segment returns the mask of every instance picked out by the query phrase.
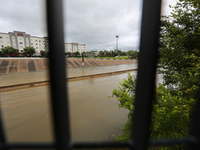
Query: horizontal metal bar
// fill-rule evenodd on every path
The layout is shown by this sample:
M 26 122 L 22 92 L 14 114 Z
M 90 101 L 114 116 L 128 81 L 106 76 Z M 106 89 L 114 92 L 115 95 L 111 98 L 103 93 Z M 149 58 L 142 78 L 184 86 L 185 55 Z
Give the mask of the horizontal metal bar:
M 158 146 L 165 145 L 165 146 L 169 145 L 173 145 L 188 144 L 192 144 L 190 143 L 194 144 L 198 142 L 197 141 L 196 139 L 192 137 L 188 137 L 188 138 L 171 139 L 152 139 L 149 141 L 149 145 L 154 146 Z
M 130 149 L 134 149 L 134 144 L 131 142 L 95 142 L 89 143 L 83 142 L 85 143 L 73 143 L 71 148 L 101 148 L 116 147 L 121 147 L 119 148 L 125 147 L 129 147 Z
M 44 149 L 55 148 L 55 144 L 49 143 L 8 143 L 4 144 L 0 144 L 0 149 L 34 149 L 32 148 L 37 149 Z
M 91 143 L 83 142 L 85 143 L 74 143 L 70 144 L 70 149 L 75 148 L 97 148 L 114 147 L 126 147 L 133 148 L 133 144 L 129 142 L 122 142 L 124 143 L 120 142 L 121 143 L 114 142 L 110 143 L 106 142 L 107 143 L 103 142 L 97 142 L 99 143 L 95 142 Z M 12 149 L 30 149 L 34 148 L 35 149 L 43 149 L 56 148 L 55 144 L 49 143 L 8 143 L 6 144 L 0 144 L 0 149 L 5 149 L 3 148 Z
M 132 149 L 134 149 L 134 143 L 130 142 L 94 142 L 90 143 L 86 142 L 82 142 L 72 143 L 70 144 L 70 148 L 96 148 L 121 147 L 128 147 Z M 157 146 L 166 145 L 164 146 L 171 145 L 188 144 L 197 144 L 198 142 L 198 140 L 193 137 L 188 137 L 186 138 L 168 139 L 153 139 L 149 140 L 149 145 L 152 146 Z M 33 148 L 37 149 L 41 149 L 56 148 L 55 144 L 51 143 L 9 143 L 5 144 L 0 144 L 0 149 L 6 148 L 9 149 L 29 149 Z

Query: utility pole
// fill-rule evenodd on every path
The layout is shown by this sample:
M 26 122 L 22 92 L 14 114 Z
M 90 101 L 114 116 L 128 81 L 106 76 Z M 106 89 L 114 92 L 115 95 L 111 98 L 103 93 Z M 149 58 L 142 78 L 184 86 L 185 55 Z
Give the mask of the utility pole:
M 84 57 L 82 52 L 82 68 L 84 68 Z
M 118 52 L 118 41 L 119 35 L 116 35 L 116 49 Z

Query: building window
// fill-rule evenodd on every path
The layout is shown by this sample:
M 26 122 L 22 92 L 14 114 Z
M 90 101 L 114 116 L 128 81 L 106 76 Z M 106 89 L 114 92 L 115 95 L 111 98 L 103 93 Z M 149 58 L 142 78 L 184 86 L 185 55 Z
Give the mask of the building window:
M 22 38 L 19 38 L 20 41 L 22 41 Z
M 33 43 L 30 44 L 33 45 Z
M 13 37 L 13 40 L 15 40 L 15 37 Z
M 35 48 L 38 49 L 38 47 Z
M 15 42 L 12 43 L 15 44 Z
M 36 40 L 35 40 L 36 42 L 38 41 Z
M 21 50 L 19 51 L 23 53 L 23 50 Z
M 28 45 L 28 43 L 25 44 Z
M 38 41 L 41 42 L 41 40 Z
M 32 38 L 31 41 L 33 41 Z
M 43 40 L 43 42 L 44 42 L 44 41 Z
M 23 46 L 20 46 L 21 49 L 23 49 Z
M 6 42 L 9 44 L 9 41 Z
M 36 45 L 38 45 L 37 42 Z
M 0 42 L 3 43 L 3 41 Z
M 0 39 L 2 39 L 2 36 L 0 36 Z
M 2 48 L 5 46 L 1 45 Z
M 9 37 L 6 38 L 9 39 Z
M 41 47 L 40 48 L 41 50 Z
M 19 42 L 19 44 L 23 44 L 23 42 Z
M 16 46 L 13 47 L 16 48 Z
M 26 37 L 26 41 L 28 41 L 28 39 Z
M 39 44 L 40 46 L 42 45 L 40 44 Z

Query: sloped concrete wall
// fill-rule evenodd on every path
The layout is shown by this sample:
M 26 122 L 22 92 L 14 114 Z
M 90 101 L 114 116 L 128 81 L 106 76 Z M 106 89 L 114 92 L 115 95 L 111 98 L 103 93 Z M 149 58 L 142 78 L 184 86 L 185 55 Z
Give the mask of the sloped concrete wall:
M 43 71 L 49 70 L 49 64 L 48 59 L 0 59 L 0 74 L 20 73 L 26 72 Z M 134 60 L 113 60 L 95 59 L 85 59 L 85 66 L 83 67 L 92 67 L 109 66 L 116 65 L 129 64 L 133 64 L 137 62 Z M 80 68 L 82 65 L 82 59 L 66 59 L 66 68 Z

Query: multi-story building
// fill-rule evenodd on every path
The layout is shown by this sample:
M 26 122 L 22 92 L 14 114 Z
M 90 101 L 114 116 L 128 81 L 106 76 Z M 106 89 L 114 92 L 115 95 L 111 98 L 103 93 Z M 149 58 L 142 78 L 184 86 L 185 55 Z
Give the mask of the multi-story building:
M 23 53 L 23 48 L 30 46 L 34 47 L 36 50 L 36 54 L 40 54 L 41 49 L 42 50 L 45 51 L 45 47 L 47 52 L 48 50 L 48 37 L 42 37 L 30 36 L 30 34 L 26 34 L 25 32 L 15 31 L 14 32 L 2 33 L 0 33 L 0 50 L 4 47 L 9 46 L 13 47 L 19 50 L 20 53 Z M 65 51 L 66 53 L 69 52 L 73 53 L 77 51 L 81 52 L 79 53 L 86 52 L 86 46 L 85 44 L 71 43 L 65 43 Z
M 74 53 L 78 51 L 78 52 L 83 53 L 81 52 L 86 52 L 86 44 L 71 43 L 65 43 L 65 52 L 68 53 L 69 52 Z
M 36 54 L 39 54 L 41 50 L 44 50 L 45 52 L 45 43 L 49 42 L 47 37 L 42 37 L 30 36 L 30 34 L 26 34 L 25 32 L 15 31 L 14 32 L 2 33 L 0 33 L 0 49 L 4 47 L 9 46 L 13 47 L 19 50 L 20 53 L 23 53 L 23 48 L 30 46 L 33 46 L 36 50 Z M 48 52 L 48 49 L 47 50 Z

